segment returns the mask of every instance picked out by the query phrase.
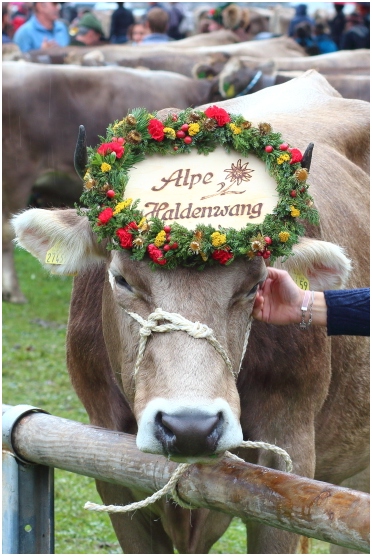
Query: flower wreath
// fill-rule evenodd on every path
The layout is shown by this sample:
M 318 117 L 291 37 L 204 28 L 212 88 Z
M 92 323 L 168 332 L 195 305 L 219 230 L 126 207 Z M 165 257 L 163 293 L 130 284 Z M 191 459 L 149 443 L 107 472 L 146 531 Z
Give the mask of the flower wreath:
M 230 114 L 218 106 L 212 106 L 203 111 L 188 109 L 177 114 L 170 114 L 163 122 L 143 108 L 135 109 L 121 120 L 109 125 L 106 138 L 101 138 L 101 144 L 96 148 L 87 148 L 88 164 L 81 164 L 78 170 L 84 181 L 84 190 L 80 200 L 82 206 L 89 209 L 78 208 L 78 214 L 87 216 L 98 239 L 109 238 L 107 249 L 124 249 L 130 251 L 133 260 L 141 260 L 148 254 L 151 266 L 172 269 L 180 265 L 202 267 L 211 264 L 229 265 L 237 256 L 252 259 L 257 256 L 272 260 L 290 255 L 292 247 L 305 230 L 299 220 L 307 220 L 315 225 L 318 221 L 318 214 L 308 193 L 308 169 L 304 167 L 302 153 L 284 142 L 280 134 L 273 132 L 270 123 L 261 123 L 255 127 L 241 115 Z M 240 230 L 201 224 L 191 231 L 177 223 L 168 224 L 155 216 L 147 220 L 137 207 L 140 200 L 123 199 L 131 168 L 151 154 L 174 155 L 189 153 L 195 148 L 199 154 L 207 155 L 220 145 L 229 153 L 232 148 L 246 158 L 250 152 L 265 162 L 269 174 L 276 180 L 279 200 L 272 214 L 267 214 L 261 224 L 248 224 Z

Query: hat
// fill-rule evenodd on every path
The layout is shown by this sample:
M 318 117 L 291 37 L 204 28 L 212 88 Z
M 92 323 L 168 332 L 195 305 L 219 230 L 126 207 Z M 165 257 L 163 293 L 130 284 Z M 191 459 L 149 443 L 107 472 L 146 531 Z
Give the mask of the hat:
M 77 35 L 82 35 L 86 34 L 90 30 L 94 30 L 102 36 L 104 35 L 101 23 L 94 15 L 90 13 L 85 13 L 79 21 Z

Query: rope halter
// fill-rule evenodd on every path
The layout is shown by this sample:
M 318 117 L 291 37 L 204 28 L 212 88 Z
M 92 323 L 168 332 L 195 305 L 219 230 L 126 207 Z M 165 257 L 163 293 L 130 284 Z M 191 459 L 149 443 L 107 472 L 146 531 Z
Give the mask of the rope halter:
M 144 319 L 136 313 L 124 310 L 141 325 L 140 332 L 140 341 L 138 354 L 134 370 L 134 377 L 135 379 L 143 358 L 148 337 L 154 332 L 184 331 L 194 338 L 199 339 L 206 339 L 216 350 L 221 356 L 225 362 L 227 367 L 236 381 L 238 373 L 234 373 L 233 367 L 227 352 L 216 338 L 213 330 L 206 325 L 199 322 L 192 322 L 176 313 L 171 313 L 164 311 L 160 308 L 156 308 L 154 312 L 150 314 L 147 320 Z M 244 353 L 247 345 L 248 339 L 246 334 L 246 339 L 244 343 Z M 159 324 L 159 321 L 169 321 L 164 323 Z

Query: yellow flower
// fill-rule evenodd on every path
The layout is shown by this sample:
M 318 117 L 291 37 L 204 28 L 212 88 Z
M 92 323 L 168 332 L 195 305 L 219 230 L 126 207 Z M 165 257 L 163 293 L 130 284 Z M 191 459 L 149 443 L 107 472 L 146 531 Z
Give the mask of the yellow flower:
M 188 132 L 190 136 L 193 136 L 200 132 L 200 125 L 197 123 L 192 123 L 189 125 Z
M 157 235 L 154 241 L 154 243 L 157 247 L 161 247 L 165 242 L 166 238 L 166 232 L 163 230 L 161 230 Z
M 213 233 L 212 232 L 211 237 L 212 244 L 214 247 L 218 247 L 224 245 L 226 242 L 226 235 L 221 233 L 217 231 Z
M 290 233 L 286 231 L 280 231 L 278 235 L 281 242 L 285 243 L 286 242 L 287 242 L 290 237 Z
M 235 134 L 240 134 L 242 132 L 242 128 L 235 125 L 236 124 L 231 123 L 230 125 L 229 123 L 230 128 L 234 135 Z
M 163 131 L 167 137 L 171 139 L 175 139 L 176 135 L 176 133 L 174 129 L 167 127 L 166 126 L 163 130 Z
M 132 199 L 130 198 L 123 201 L 121 202 L 116 205 L 114 210 L 113 215 L 117 215 L 118 214 L 123 210 L 128 207 L 132 203 Z
M 85 180 L 83 181 L 87 181 L 91 180 L 91 176 L 89 172 L 89 170 L 87 170 L 85 174 L 83 179 Z
M 143 231 L 147 231 L 149 227 L 146 217 L 143 217 L 140 221 L 138 225 L 139 230 Z
M 291 207 L 290 205 L 291 215 L 292 217 L 296 217 L 300 216 L 300 211 L 297 209 L 292 205 Z
M 280 165 L 289 160 L 290 160 L 290 155 L 287 153 L 280 155 L 277 159 L 277 163 Z
M 109 172 L 111 169 L 111 165 L 105 162 L 101 164 L 101 168 L 102 172 Z

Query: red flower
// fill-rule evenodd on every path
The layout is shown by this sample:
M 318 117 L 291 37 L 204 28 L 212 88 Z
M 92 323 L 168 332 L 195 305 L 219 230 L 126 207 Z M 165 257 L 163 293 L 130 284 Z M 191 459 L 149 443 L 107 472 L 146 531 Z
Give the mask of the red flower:
M 233 258 L 233 254 L 231 252 L 224 250 L 214 250 L 212 254 L 212 258 L 217 261 L 221 264 L 226 264 L 229 260 Z
M 100 226 L 101 225 L 107 224 L 112 217 L 113 215 L 113 209 L 109 207 L 107 208 L 105 208 L 98 216 L 98 220 L 99 220 L 97 224 Z
M 138 227 L 136 223 L 132 221 L 127 225 L 123 228 L 119 228 L 116 232 L 116 234 L 119 238 L 120 244 L 122 248 L 128 249 L 132 248 L 133 242 L 133 236 L 130 232 L 129 230 L 133 229 L 134 230 L 138 229 Z
M 153 139 L 154 139 L 159 142 L 163 140 L 165 135 L 163 131 L 164 127 L 163 123 L 160 121 L 156 119 L 151 119 L 149 122 L 148 126 L 148 130 Z
M 163 252 L 153 244 L 150 244 L 147 249 L 150 257 L 154 263 L 161 265 L 165 265 L 167 261 L 166 260 L 163 256 Z
M 111 142 L 107 143 L 102 143 L 97 150 L 98 154 L 105 156 L 111 153 L 111 152 L 115 152 L 117 158 L 121 158 L 123 156 L 124 152 L 124 148 L 121 143 L 116 139 Z
M 299 149 L 293 148 L 291 152 L 291 159 L 290 164 L 295 164 L 293 163 L 301 162 L 303 157 L 303 156 Z
M 230 116 L 225 110 L 214 105 L 214 106 L 209 107 L 205 112 L 205 113 L 208 118 L 212 118 L 216 120 L 218 126 L 222 126 L 231 121 Z
M 123 155 L 125 150 L 121 143 L 117 140 L 110 142 L 112 152 L 114 152 L 116 153 L 116 157 L 120 159 Z

